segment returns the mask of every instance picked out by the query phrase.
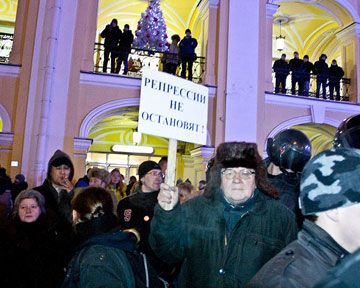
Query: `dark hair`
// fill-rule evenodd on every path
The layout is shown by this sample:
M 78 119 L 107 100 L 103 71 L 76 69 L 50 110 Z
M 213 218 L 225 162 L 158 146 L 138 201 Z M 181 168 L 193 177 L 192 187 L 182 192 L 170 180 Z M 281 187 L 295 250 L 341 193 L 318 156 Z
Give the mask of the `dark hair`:
M 179 41 L 181 40 L 179 35 L 177 34 L 175 34 L 171 36 L 171 40 L 177 40 L 177 42 L 181 42 Z
M 283 57 L 283 56 L 286 57 L 286 54 L 284 53 L 280 56 Z
M 255 183 L 258 189 L 263 193 L 274 198 L 279 198 L 279 191 L 272 185 L 270 183 L 267 178 L 267 172 L 262 159 L 258 152 L 256 143 L 238 142 L 221 143 L 217 149 L 215 157 L 214 165 L 211 167 L 208 182 L 205 188 L 204 196 L 210 198 L 214 198 L 214 193 L 221 185 L 221 172 L 222 168 L 231 167 L 226 165 L 230 163 L 232 167 L 240 167 L 245 164 L 250 164 L 243 167 L 252 167 L 255 171 Z
M 189 28 L 185 30 L 185 34 L 189 32 L 191 35 L 191 30 Z
M 111 177 L 109 172 L 104 169 L 99 169 L 101 168 L 94 167 L 89 171 L 87 175 L 89 179 L 93 177 L 93 178 L 97 178 L 104 182 L 106 186 L 111 182 Z
M 305 215 L 304 218 L 314 223 L 318 220 L 318 216 L 314 214 L 310 215 Z
M 130 28 L 129 24 L 125 24 L 124 27 L 124 28 L 128 28 L 129 29 Z
M 115 23 L 118 24 L 118 20 L 115 18 L 113 19 L 112 19 L 111 23 Z
M 103 215 L 109 215 L 113 214 L 113 201 L 111 196 L 109 192 L 104 189 L 100 187 L 92 187 L 90 186 L 83 189 L 79 194 L 75 196 L 71 202 L 72 206 L 72 209 L 76 211 L 79 215 L 80 221 L 87 221 L 99 217 Z
M 309 59 L 309 56 L 307 55 L 306 54 L 303 58 Z
M 177 186 L 179 190 L 180 193 L 180 190 L 186 190 L 190 195 L 193 189 L 194 191 L 194 188 L 192 184 L 188 182 L 183 182 L 181 183 Z

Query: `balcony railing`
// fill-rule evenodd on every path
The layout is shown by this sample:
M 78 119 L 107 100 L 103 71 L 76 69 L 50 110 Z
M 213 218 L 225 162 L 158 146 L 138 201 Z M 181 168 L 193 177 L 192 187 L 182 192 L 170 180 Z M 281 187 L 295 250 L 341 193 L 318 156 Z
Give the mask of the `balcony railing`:
M 128 60 L 129 64 L 128 71 L 127 75 L 134 77 L 141 77 L 144 68 L 148 68 L 163 71 L 163 65 L 162 60 L 164 55 L 171 55 L 170 53 L 147 50 L 142 49 L 132 48 Z M 193 64 L 193 82 L 199 83 L 203 83 L 205 68 L 205 57 L 199 57 L 199 55 Z M 102 43 L 95 43 L 94 52 L 94 72 L 102 72 L 103 61 L 104 57 L 104 47 Z M 179 77 L 181 74 L 181 65 L 179 65 L 177 69 L 176 73 Z M 109 58 L 107 70 L 110 71 L 111 60 Z M 120 70 L 120 75 L 122 72 Z
M 0 33 L 0 63 L 9 63 L 9 58 L 11 50 L 12 50 L 13 42 L 14 35 L 12 34 L 4 33 Z
M 340 81 L 340 101 L 349 101 L 349 100 L 351 93 L 351 79 L 349 78 L 342 78 Z M 316 90 L 317 86 L 316 79 L 316 75 L 310 75 L 310 82 L 309 97 L 317 98 L 316 97 Z M 291 90 L 291 74 L 287 76 L 286 83 L 286 95 L 292 95 Z M 327 99 L 330 99 L 329 88 L 327 85 L 326 90 L 326 95 Z M 275 73 L 272 73 L 272 79 L 273 85 L 275 88 Z M 320 90 L 320 98 L 322 98 L 322 90 Z M 296 90 L 296 95 L 298 94 L 298 90 Z M 280 93 L 278 94 L 282 94 L 284 93 Z M 303 95 L 298 95 L 301 96 Z M 335 94 L 334 97 L 335 99 Z

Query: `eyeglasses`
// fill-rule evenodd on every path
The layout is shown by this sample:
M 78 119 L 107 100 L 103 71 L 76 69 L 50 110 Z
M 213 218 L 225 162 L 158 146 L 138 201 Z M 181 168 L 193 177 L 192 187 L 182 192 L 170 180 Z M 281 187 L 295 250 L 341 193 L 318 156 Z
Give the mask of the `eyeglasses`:
M 256 174 L 254 170 L 244 169 L 243 169 L 238 172 L 233 169 L 222 169 L 221 173 L 226 179 L 231 180 L 235 177 L 236 174 L 239 174 L 242 179 L 250 179 L 252 175 Z
M 151 171 L 145 174 L 148 174 L 154 177 L 159 176 L 162 178 L 164 178 L 165 174 L 160 171 Z

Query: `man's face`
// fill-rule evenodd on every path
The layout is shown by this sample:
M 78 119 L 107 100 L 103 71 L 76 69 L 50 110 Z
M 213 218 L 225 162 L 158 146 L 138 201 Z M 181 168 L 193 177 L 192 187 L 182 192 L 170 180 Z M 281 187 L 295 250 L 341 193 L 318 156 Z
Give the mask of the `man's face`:
M 303 60 L 304 62 L 308 62 L 310 60 L 308 58 L 304 58 Z
M 31 223 L 36 221 L 40 215 L 41 214 L 41 210 L 38 204 L 36 199 L 32 198 L 26 198 L 22 200 L 21 201 L 19 205 L 19 209 L 18 213 L 19 217 L 22 222 Z
M 223 191 L 226 198 L 233 204 L 237 204 L 242 203 L 249 199 L 253 194 L 256 187 L 255 184 L 255 172 L 253 169 L 242 167 L 237 167 L 235 168 L 230 168 L 222 169 L 221 174 L 221 187 Z
M 160 186 L 163 181 L 163 174 L 161 170 L 157 169 L 154 169 L 150 171 L 141 178 L 142 186 L 141 185 L 142 192 L 149 192 L 156 191 L 160 189 Z
M 68 166 L 64 164 L 57 167 L 51 166 L 51 169 L 50 174 L 52 183 L 56 185 L 62 186 L 66 185 L 66 181 L 69 177 L 71 171 L 69 166 Z
M 100 187 L 105 188 L 105 183 L 100 179 L 95 177 L 91 177 L 89 180 L 89 186 Z
M 295 53 L 294 54 L 294 58 L 297 59 L 299 58 L 299 54 Z
M 282 55 L 281 58 L 283 60 L 287 59 L 286 58 L 286 56 Z
M 342 246 L 351 253 L 355 252 L 356 250 L 360 248 L 360 227 L 359 223 L 360 219 L 360 202 L 359 204 L 355 204 L 348 207 L 338 208 L 339 217 L 339 221 L 338 225 L 340 230 L 339 236 L 343 245 Z

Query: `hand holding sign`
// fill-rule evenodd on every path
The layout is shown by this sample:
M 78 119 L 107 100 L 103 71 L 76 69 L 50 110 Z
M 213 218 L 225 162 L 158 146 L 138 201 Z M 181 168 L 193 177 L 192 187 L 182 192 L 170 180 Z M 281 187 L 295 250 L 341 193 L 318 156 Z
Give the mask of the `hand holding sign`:
M 178 202 L 178 191 L 177 187 L 171 187 L 168 185 L 164 183 L 162 183 L 160 187 L 160 191 L 158 195 L 158 202 L 161 208 L 162 208 L 167 211 L 171 210 L 175 207 Z

